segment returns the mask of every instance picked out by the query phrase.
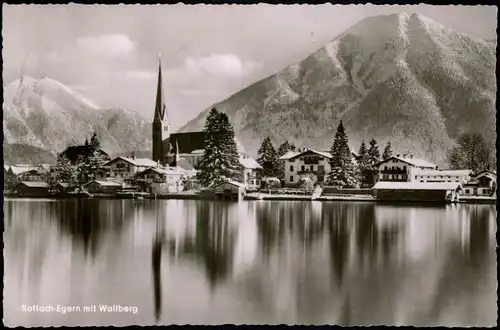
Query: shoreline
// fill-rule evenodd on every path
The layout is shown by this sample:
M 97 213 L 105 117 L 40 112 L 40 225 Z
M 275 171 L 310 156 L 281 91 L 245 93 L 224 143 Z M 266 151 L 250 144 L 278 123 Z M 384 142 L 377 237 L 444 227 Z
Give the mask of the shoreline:
M 452 203 L 448 201 L 408 201 L 386 200 L 380 200 L 368 195 L 351 195 L 323 196 L 313 199 L 311 195 L 300 195 L 282 194 L 278 195 L 257 193 L 251 193 L 243 197 L 241 201 L 300 201 L 321 202 L 338 201 L 361 202 L 369 202 L 385 204 L 406 204 L 410 203 L 441 204 L 496 204 L 496 198 L 473 196 L 463 197 L 457 202 Z M 153 196 L 119 196 L 112 194 L 95 194 L 91 197 L 74 196 L 68 195 L 22 196 L 11 194 L 4 194 L 4 200 L 13 199 L 47 199 L 51 200 L 66 199 L 111 199 L 126 200 L 130 199 L 135 200 L 166 200 L 170 199 L 179 200 L 217 200 L 219 199 L 209 198 L 194 192 L 181 192 L 177 193 L 172 193 Z

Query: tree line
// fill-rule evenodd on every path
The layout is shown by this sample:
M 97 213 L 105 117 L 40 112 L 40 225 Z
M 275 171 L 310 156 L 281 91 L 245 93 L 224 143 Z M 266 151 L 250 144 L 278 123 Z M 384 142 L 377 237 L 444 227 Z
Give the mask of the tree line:
M 342 122 L 340 120 L 330 152 L 332 157 L 329 161 L 331 170 L 327 177 L 327 184 L 347 188 L 353 188 L 360 185 L 365 186 L 371 186 L 376 182 L 377 171 L 373 166 L 382 160 L 390 158 L 392 154 L 391 141 L 387 142 L 382 155 L 380 153 L 377 141 L 375 139 L 371 139 L 368 147 L 363 139 L 357 155 L 353 157 L 348 141 L 348 137 Z M 288 152 L 297 150 L 295 145 L 287 141 L 283 142 L 276 151 L 270 138 L 266 137 L 263 141 L 258 153 L 258 157 L 257 161 L 263 168 L 263 177 L 277 177 L 283 184 L 285 173 L 285 162 L 278 159 L 283 156 Z
M 76 162 L 72 162 L 64 153 L 64 152 L 58 155 L 55 179 L 50 182 L 55 185 L 59 182 L 63 182 L 68 183 L 71 187 L 76 186 L 80 186 L 93 180 L 98 172 L 102 170 L 102 167 L 109 159 L 102 154 L 100 142 L 95 132 L 89 141 L 87 138 L 84 145 L 84 151 L 78 158 Z

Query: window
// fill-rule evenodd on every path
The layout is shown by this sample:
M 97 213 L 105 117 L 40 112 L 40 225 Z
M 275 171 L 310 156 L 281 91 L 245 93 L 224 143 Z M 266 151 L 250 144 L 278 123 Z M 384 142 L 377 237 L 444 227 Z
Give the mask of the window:
M 310 165 L 310 170 L 313 171 L 314 170 L 314 166 L 312 165 Z
M 293 172 L 294 169 L 292 165 L 290 167 L 290 172 Z
M 168 132 L 168 126 L 164 126 L 164 131 L 167 132 Z
M 320 172 L 324 172 L 324 165 L 319 165 L 318 168 L 319 173 Z
M 421 180 L 419 181 L 423 183 L 424 181 L 425 180 Z
M 469 194 L 467 193 L 469 193 L 469 189 L 465 189 L 465 193 Z
M 290 176 L 290 182 L 293 182 L 293 176 Z
M 324 178 L 324 176 L 318 176 L 317 182 L 318 181 L 319 182 L 323 182 Z
M 301 171 L 304 172 L 305 171 L 305 167 L 303 164 L 301 167 Z
M 255 183 L 256 185 L 260 185 L 260 180 L 255 180 Z
M 384 166 L 384 170 L 387 171 L 388 170 L 387 166 Z

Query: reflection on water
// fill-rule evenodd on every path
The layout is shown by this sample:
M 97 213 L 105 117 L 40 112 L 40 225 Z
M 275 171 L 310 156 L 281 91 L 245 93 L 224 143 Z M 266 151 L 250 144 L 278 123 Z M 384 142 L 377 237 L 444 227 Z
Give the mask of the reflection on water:
M 44 201 L 17 200 L 4 202 L 5 230 L 5 269 L 4 312 L 6 325 L 80 325 L 265 323 L 367 325 L 371 324 L 475 326 L 490 326 L 496 323 L 496 258 L 495 251 L 496 209 L 489 205 L 404 206 L 378 205 L 371 203 L 260 201 L 242 203 L 195 201 L 72 200 Z M 137 307 L 138 312 L 24 312 L 21 306 L 88 306 L 101 304 Z

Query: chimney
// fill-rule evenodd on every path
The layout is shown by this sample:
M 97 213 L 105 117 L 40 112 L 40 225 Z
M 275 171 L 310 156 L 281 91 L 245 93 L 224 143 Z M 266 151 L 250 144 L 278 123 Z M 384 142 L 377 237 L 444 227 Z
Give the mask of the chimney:
M 160 162 L 161 161 L 157 160 L 157 164 L 156 167 L 159 168 L 160 168 Z
M 136 153 L 132 152 L 130 157 L 134 160 L 135 160 L 135 154 Z
M 398 154 L 395 156 L 399 158 L 399 157 L 402 155 Z
M 410 159 L 413 159 L 414 158 L 413 154 L 410 154 Z
M 403 154 L 403 158 L 407 159 L 405 158 L 407 158 L 407 154 Z

